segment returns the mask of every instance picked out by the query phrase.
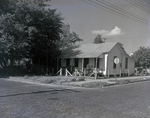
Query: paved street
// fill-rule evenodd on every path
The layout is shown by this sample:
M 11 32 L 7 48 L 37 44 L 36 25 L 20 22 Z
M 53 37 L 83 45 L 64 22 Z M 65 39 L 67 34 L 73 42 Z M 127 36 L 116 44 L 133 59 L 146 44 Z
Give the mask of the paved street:
M 0 79 L 0 118 L 150 118 L 150 82 L 134 83 L 135 84 L 123 85 L 116 86 L 105 88 L 90 89 L 74 88 L 67 88 L 44 86 L 17 82 L 2 80 L 4 79 Z

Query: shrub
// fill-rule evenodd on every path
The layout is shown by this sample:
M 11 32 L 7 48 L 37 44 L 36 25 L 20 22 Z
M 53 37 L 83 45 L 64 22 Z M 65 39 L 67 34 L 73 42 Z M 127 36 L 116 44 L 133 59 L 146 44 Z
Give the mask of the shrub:
M 81 81 L 85 81 L 85 77 L 74 77 L 76 78 L 71 78 L 70 82 Z
M 85 81 L 85 77 L 78 77 L 77 76 L 76 81 Z
M 74 82 L 76 81 L 76 78 L 70 78 L 72 79 L 69 81 Z
M 29 77 L 30 76 L 26 75 L 25 74 L 24 79 L 29 79 Z
M 46 80 L 42 83 L 50 84 L 56 82 L 56 80 Z

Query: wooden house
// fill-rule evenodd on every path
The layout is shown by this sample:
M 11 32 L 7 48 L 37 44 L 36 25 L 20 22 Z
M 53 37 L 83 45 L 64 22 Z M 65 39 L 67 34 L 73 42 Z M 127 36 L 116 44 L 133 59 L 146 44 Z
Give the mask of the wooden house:
M 103 75 L 107 76 L 108 75 L 115 75 L 126 74 L 130 75 L 130 74 L 134 73 L 135 63 L 134 59 L 132 58 L 128 55 L 120 44 L 121 43 L 115 42 L 105 42 L 107 43 L 93 44 L 84 44 L 77 47 L 70 49 L 66 49 L 63 53 L 62 51 L 61 60 L 59 64 L 62 68 L 68 68 L 72 73 L 75 67 L 78 70 L 82 71 L 85 69 L 90 68 L 94 69 L 95 68 L 103 73 Z

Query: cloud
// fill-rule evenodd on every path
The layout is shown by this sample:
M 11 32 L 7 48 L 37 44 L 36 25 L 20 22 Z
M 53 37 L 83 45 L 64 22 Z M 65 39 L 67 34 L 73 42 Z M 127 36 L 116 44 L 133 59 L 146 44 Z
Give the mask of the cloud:
M 99 34 L 103 36 L 103 37 L 107 37 L 119 35 L 125 34 L 125 32 L 123 32 L 120 30 L 122 29 L 116 26 L 115 27 L 115 28 L 110 31 L 104 30 L 94 30 L 93 29 L 92 34 L 94 34 L 98 35 Z

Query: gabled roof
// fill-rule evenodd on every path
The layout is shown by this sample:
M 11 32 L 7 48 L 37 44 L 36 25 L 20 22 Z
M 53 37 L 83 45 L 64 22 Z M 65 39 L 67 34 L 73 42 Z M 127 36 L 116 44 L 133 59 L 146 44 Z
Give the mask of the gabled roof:
M 65 58 L 94 58 L 99 57 L 104 53 L 106 53 L 110 51 L 118 42 L 105 42 L 107 43 L 93 44 L 85 44 L 81 45 L 78 47 L 71 49 L 66 49 L 66 50 L 62 52 L 62 56 L 60 57 Z

